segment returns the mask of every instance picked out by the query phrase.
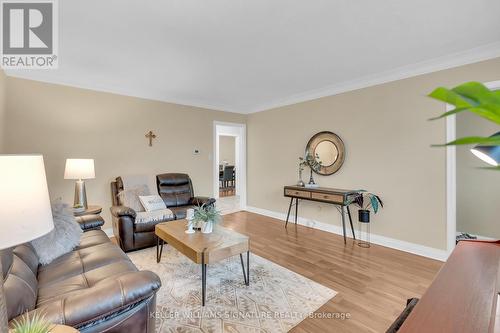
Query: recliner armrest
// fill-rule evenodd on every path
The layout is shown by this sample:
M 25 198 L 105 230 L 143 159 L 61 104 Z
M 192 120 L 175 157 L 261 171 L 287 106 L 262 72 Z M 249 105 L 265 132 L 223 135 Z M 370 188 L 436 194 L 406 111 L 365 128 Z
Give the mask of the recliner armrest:
M 103 226 L 105 222 L 103 218 L 99 215 L 87 215 L 83 216 L 80 216 L 75 218 L 76 220 L 80 225 L 83 231 L 87 231 L 92 230 L 101 229 L 101 226 Z
M 211 205 L 215 204 L 216 200 L 214 198 L 204 197 L 192 197 L 189 203 L 191 205 L 201 206 L 204 205 Z
M 42 303 L 37 309 L 30 311 L 31 315 L 35 312 L 43 314 L 47 320 L 53 323 L 63 323 L 67 325 L 79 328 L 102 320 L 109 316 L 137 303 L 148 298 L 152 297 L 161 286 L 161 282 L 158 276 L 154 273 L 150 271 L 139 271 L 126 273 L 120 276 L 110 278 L 99 283 L 94 286 L 79 292 L 70 293 L 66 296 Z
M 112 215 L 116 217 L 129 216 L 135 219 L 136 215 L 136 211 L 131 208 L 124 206 L 112 206 L 110 209 Z

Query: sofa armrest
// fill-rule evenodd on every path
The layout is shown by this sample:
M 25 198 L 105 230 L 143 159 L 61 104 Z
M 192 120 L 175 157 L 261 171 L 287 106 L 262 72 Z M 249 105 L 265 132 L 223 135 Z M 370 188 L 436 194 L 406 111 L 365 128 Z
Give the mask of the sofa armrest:
M 152 272 L 148 271 L 140 271 L 126 273 L 118 277 L 109 278 L 109 280 L 103 281 L 96 285 L 80 292 L 74 292 L 65 297 L 50 301 L 40 304 L 37 309 L 30 311 L 31 315 L 35 312 L 43 314 L 48 321 L 52 323 L 63 324 L 78 328 L 96 323 L 137 303 L 153 297 L 156 292 L 161 286 L 161 282 L 158 276 Z
M 212 205 L 214 204 L 216 200 L 214 198 L 204 197 L 192 197 L 189 203 L 191 205 L 201 206 L 204 205 Z
M 112 206 L 110 209 L 112 215 L 117 218 L 127 216 L 132 217 L 134 220 L 136 216 L 136 211 L 131 208 L 124 206 Z
M 92 230 L 101 229 L 101 226 L 103 226 L 105 222 L 103 218 L 101 216 L 97 215 L 86 215 L 84 216 L 80 216 L 75 218 L 76 220 L 80 225 L 83 231 L 87 231 Z

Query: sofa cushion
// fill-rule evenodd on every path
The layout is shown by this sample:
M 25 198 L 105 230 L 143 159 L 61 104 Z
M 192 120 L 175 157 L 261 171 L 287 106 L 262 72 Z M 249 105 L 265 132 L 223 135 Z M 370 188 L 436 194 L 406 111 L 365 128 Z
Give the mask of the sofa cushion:
M 34 249 L 29 242 L 21 245 L 17 246 L 13 249 L 13 253 L 23 261 L 30 269 L 33 273 L 33 274 L 37 275 L 38 270 L 39 262 L 38 258 Z
M 22 314 L 35 308 L 37 297 L 37 292 L 38 284 L 36 276 L 30 267 L 31 263 L 24 262 L 16 253 L 21 252 L 21 256 L 26 255 L 30 250 L 30 246 L 22 245 L 19 251 L 11 249 L 1 251 L 1 256 L 2 264 L 6 277 L 3 285 L 5 294 L 5 298 L 7 300 L 7 310 L 8 318 L 13 318 Z M 32 254 L 27 254 L 31 259 L 35 253 L 31 248 Z
M 80 241 L 80 243 L 76 249 L 76 250 L 85 248 L 101 244 L 110 243 L 111 243 L 111 241 L 107 235 L 106 234 L 106 233 L 101 230 L 91 230 L 82 234 Z
M 112 242 L 76 250 L 57 259 L 50 264 L 39 268 L 38 276 L 39 288 L 48 285 L 79 275 L 84 275 L 93 270 L 116 262 L 125 260 L 129 261 L 128 257 L 116 246 Z
M 102 331 L 100 324 L 111 320 L 124 311 L 130 314 L 136 312 L 138 308 L 138 303 L 150 300 L 161 285 L 161 281 L 157 275 L 149 271 L 134 271 L 110 277 L 91 287 L 61 295 L 38 305 L 36 312 L 44 314 L 48 321 L 56 323 L 62 323 L 76 328 L 83 332 L 154 332 L 154 326 L 150 328 L 133 326 L 133 330 L 123 329 L 119 322 Z M 150 309 L 144 315 L 149 316 L 154 307 Z M 142 320 L 139 316 L 136 320 Z
M 53 301 L 61 297 L 65 297 L 70 293 L 76 293 L 94 286 L 107 279 L 115 278 L 125 273 L 138 271 L 137 269 L 125 254 L 115 245 L 108 241 L 108 242 L 84 248 L 78 249 L 64 256 L 57 259 L 49 265 L 40 267 L 38 274 L 39 285 L 37 306 L 49 301 Z

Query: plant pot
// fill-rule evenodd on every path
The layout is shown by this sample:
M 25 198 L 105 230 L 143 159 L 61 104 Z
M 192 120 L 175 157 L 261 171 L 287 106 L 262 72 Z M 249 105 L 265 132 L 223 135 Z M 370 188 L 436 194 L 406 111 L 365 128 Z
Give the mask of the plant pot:
M 206 221 L 202 222 L 201 232 L 204 233 L 209 234 L 207 233 L 212 233 L 213 229 L 213 227 L 214 223 L 212 221 L 204 222 Z
M 368 210 L 358 210 L 358 216 L 359 222 L 364 223 L 369 223 L 370 221 L 370 211 Z

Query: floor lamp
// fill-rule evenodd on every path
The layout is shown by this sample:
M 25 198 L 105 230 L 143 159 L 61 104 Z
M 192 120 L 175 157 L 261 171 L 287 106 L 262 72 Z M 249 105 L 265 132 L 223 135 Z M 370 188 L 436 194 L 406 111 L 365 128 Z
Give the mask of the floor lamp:
M 0 250 L 4 250 L 40 237 L 51 231 L 54 227 L 43 159 L 42 155 L 0 155 Z M 3 286 L 4 273 L 0 259 L 0 332 L 8 332 L 8 319 L 6 303 Z

